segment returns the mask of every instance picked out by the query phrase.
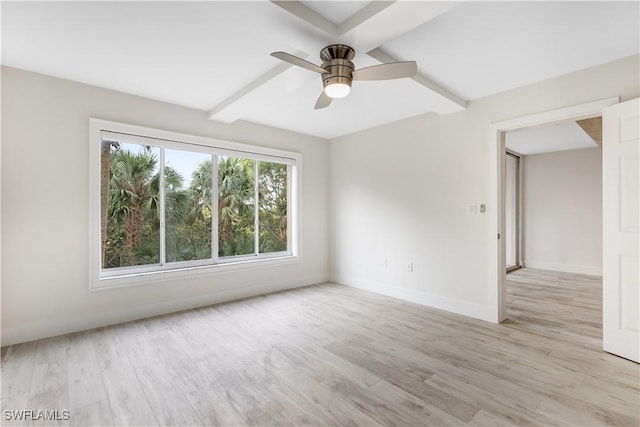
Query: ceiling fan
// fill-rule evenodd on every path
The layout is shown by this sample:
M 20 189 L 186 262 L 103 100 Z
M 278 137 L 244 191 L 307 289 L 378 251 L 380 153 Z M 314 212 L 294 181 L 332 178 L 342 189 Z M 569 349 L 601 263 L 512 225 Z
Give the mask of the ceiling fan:
M 322 49 L 319 56 L 323 62 L 320 66 L 293 55 L 280 51 L 271 53 L 272 56 L 289 63 L 320 73 L 322 77 L 324 88 L 317 101 L 314 108 L 319 109 L 328 107 L 334 98 L 342 98 L 349 94 L 353 80 L 385 80 L 412 77 L 417 73 L 417 65 L 415 61 L 397 62 L 380 64 L 355 70 L 352 60 L 355 55 L 354 49 L 344 44 L 332 44 Z

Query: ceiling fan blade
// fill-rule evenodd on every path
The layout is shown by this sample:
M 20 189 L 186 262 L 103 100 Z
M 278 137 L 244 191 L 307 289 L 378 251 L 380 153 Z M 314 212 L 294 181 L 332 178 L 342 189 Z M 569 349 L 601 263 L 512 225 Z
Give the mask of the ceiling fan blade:
M 405 62 L 399 62 L 387 63 L 368 67 L 353 71 L 352 75 L 354 80 L 363 80 L 367 81 L 378 80 L 385 80 L 402 78 L 415 76 L 417 72 L 417 65 L 415 61 L 409 61 Z
M 326 73 L 327 71 L 319 66 L 305 60 L 296 56 L 287 53 L 285 52 L 280 51 L 276 52 L 272 52 L 270 55 L 281 60 L 300 67 L 306 68 L 306 69 L 320 73 Z
M 323 90 L 318 99 L 315 105 L 314 109 L 322 109 L 328 107 L 331 103 L 333 99 L 325 94 L 324 90 Z

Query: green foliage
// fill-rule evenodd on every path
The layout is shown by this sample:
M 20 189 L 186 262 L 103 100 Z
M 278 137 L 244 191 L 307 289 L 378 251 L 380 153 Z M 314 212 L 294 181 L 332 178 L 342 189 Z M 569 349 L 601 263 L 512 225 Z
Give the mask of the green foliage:
M 220 157 L 218 164 L 218 244 L 220 257 L 254 254 L 255 250 L 255 166 L 258 165 L 258 199 L 259 251 L 263 253 L 283 251 L 287 250 L 287 165 L 232 157 Z M 104 252 L 104 268 L 152 264 L 160 263 L 160 180 L 156 149 L 148 147 L 136 152 L 114 144 L 108 152 L 109 176 L 108 210 L 106 240 L 103 244 Z M 212 220 L 212 162 L 208 160 L 200 163 L 193 173 L 190 185 L 184 189 L 184 178 L 175 170 L 168 166 L 164 167 L 165 245 L 167 263 L 211 258 Z
M 259 208 L 260 252 L 264 253 L 284 251 L 287 249 L 287 166 L 283 164 L 267 162 L 259 162 Z
M 254 160 L 229 157 L 221 157 L 218 166 L 218 221 L 219 243 L 219 256 L 234 256 L 254 253 L 255 245 L 254 231 L 255 223 L 254 192 L 255 188 L 254 179 Z
M 156 176 L 157 156 L 151 150 L 147 149 L 139 153 L 133 153 L 114 145 L 109 151 L 109 178 L 107 240 L 105 244 L 104 267 L 127 266 L 155 263 L 159 261 L 159 247 L 152 243 L 159 234 L 156 228 L 149 223 L 158 216 L 157 195 L 152 187 L 152 183 Z

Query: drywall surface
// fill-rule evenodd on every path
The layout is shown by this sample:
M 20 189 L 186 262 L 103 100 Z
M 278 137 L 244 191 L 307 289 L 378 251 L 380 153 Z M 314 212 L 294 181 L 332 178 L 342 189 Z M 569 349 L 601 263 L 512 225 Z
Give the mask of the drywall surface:
M 491 123 L 616 96 L 624 101 L 640 96 L 638 55 L 473 101 L 465 111 L 444 116 L 424 115 L 335 139 L 330 142 L 330 274 L 333 281 L 370 290 L 489 321 L 497 321 L 489 300 L 494 283 L 489 283 L 489 237 L 488 213 L 470 214 L 469 205 L 487 203 L 490 192 L 490 144 L 495 144 L 488 131 Z
M 205 112 L 11 68 L 4 67 L 2 71 L 2 255 L 2 345 L 45 337 L 270 291 L 326 281 L 328 260 L 328 227 L 327 210 L 328 184 L 328 145 L 326 140 L 245 122 L 228 125 L 209 121 Z M 89 292 L 89 246 L 89 121 L 91 117 L 165 130 L 287 150 L 302 153 L 301 262 L 293 265 L 223 273 L 133 287 Z
M 527 267 L 586 274 L 602 275 L 602 151 L 600 147 L 524 156 L 523 172 L 523 264 Z

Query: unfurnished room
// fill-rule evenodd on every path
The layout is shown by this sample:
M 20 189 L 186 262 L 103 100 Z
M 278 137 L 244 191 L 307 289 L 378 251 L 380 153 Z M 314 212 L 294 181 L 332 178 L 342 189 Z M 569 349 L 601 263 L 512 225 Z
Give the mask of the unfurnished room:
M 0 1 L 0 257 L 1 425 L 51 426 L 639 426 L 640 420 L 640 1 L 402 1 Z

